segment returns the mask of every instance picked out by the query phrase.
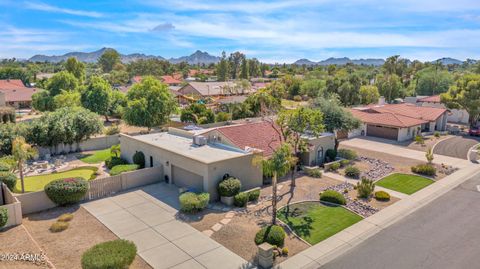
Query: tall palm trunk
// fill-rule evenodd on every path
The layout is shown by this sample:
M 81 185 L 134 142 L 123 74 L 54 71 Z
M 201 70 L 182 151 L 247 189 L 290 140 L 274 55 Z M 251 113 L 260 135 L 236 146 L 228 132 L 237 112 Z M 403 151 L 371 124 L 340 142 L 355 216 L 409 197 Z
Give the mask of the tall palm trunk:
M 277 211 L 277 174 L 276 170 L 273 174 L 272 181 L 272 225 L 275 225 L 276 223 Z
M 19 162 L 18 166 L 20 175 L 21 182 L 21 186 L 22 192 L 23 193 L 25 192 L 24 179 L 23 170 L 23 166 L 22 162 Z

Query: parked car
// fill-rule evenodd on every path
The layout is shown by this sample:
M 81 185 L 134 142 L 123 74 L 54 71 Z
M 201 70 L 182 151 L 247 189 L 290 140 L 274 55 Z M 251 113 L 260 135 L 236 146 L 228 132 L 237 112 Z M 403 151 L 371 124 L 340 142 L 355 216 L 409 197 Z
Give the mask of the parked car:
M 471 127 L 469 130 L 469 135 L 474 136 L 480 136 L 480 127 Z

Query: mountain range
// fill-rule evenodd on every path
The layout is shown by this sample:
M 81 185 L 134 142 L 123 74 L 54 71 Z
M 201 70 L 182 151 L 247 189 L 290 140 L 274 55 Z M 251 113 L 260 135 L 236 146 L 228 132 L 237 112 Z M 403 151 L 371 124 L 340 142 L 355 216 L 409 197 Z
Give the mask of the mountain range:
M 293 64 L 300 65 L 305 65 L 310 66 L 319 65 L 323 66 L 330 65 L 344 65 L 348 63 L 350 63 L 360 65 L 369 65 L 378 66 L 382 65 L 385 61 L 384 59 L 351 59 L 347 57 L 339 58 L 334 58 L 332 57 L 318 62 L 314 62 L 307 59 L 302 59 L 298 60 Z

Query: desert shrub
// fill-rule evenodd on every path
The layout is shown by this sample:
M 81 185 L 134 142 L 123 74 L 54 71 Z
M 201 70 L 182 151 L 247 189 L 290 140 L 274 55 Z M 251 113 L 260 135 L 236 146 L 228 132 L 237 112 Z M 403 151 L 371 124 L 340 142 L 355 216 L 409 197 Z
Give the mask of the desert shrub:
M 320 194 L 320 201 L 323 201 L 337 204 L 344 205 L 346 204 L 346 200 L 344 196 L 340 193 L 336 191 L 332 190 L 327 190 L 321 193 Z
M 112 169 L 114 167 L 118 165 L 122 165 L 127 164 L 129 163 L 125 160 L 119 157 L 111 156 L 113 157 L 111 157 L 105 161 L 105 165 L 106 165 L 108 169 Z
M 9 165 L 5 163 L 0 161 L 0 172 L 8 172 L 10 170 L 10 166 Z
M 412 166 L 411 169 L 412 172 L 415 173 L 428 176 L 435 176 L 436 174 L 436 169 L 433 165 L 427 164 L 420 164 L 416 166 Z
M 298 102 L 302 101 L 302 97 L 299 95 L 295 95 L 293 98 L 294 101 Z
M 387 192 L 383 191 L 379 191 L 375 192 L 374 196 L 376 200 L 381 201 L 388 201 L 390 200 L 390 196 Z
M 62 214 L 57 220 L 57 221 L 64 222 L 68 222 L 72 220 L 74 216 L 75 215 L 68 213 L 64 213 L 66 214 Z
M 416 135 L 415 137 L 415 141 L 417 144 L 424 145 L 425 143 L 423 136 L 419 135 Z
M 234 196 L 234 205 L 238 207 L 245 207 L 247 205 L 249 198 L 249 194 L 245 192 L 241 192 Z
M 0 228 L 4 227 L 7 224 L 8 220 L 8 210 L 5 208 L 0 208 Z
M 185 193 L 184 193 L 179 196 L 179 200 L 181 209 L 182 212 L 189 213 L 194 213 L 203 210 L 208 204 L 210 198 L 209 193 L 202 193 L 198 194 L 191 192 L 187 192 Z
M 282 227 L 281 227 L 277 225 L 271 225 L 269 226 L 264 227 L 259 231 L 258 231 L 255 237 L 255 242 L 258 246 L 259 245 L 265 242 L 270 243 L 268 244 L 279 246 L 283 246 L 285 237 L 285 232 Z
M 110 126 L 106 128 L 105 127 L 104 134 L 106 135 L 110 135 L 119 134 L 120 132 L 120 127 L 116 124 L 114 124 Z
M 234 196 L 240 192 L 241 187 L 241 183 L 239 179 L 232 177 L 226 179 L 221 181 L 218 186 L 218 191 L 219 195 L 225 197 L 229 197 Z
M 222 122 L 227 121 L 231 119 L 231 114 L 224 112 L 218 112 L 215 117 L 215 121 L 218 122 Z
M 440 132 L 436 131 L 434 133 L 434 137 L 439 138 L 440 136 Z
M 288 248 L 286 247 L 285 246 L 282 250 L 282 254 L 283 256 L 287 256 L 289 252 Z
M 338 162 L 331 164 L 329 169 L 331 170 L 329 171 L 337 171 L 341 166 L 342 165 Z
M 67 178 L 65 179 L 60 179 L 52 181 L 46 185 L 44 189 L 47 195 L 55 204 L 60 205 L 65 205 L 77 203 L 79 201 L 84 197 L 88 189 L 88 183 L 82 178 Z
M 339 149 L 337 153 L 338 157 L 340 157 L 349 160 L 355 160 L 357 158 L 357 154 L 354 150 L 348 149 Z
M 308 171 L 307 174 L 312 177 L 317 178 L 321 178 L 322 176 L 322 171 L 319 169 L 312 169 Z
M 325 154 L 326 154 L 326 156 L 328 160 L 329 161 L 333 161 L 335 160 L 337 156 L 337 152 L 333 149 L 328 149 Z
M 60 232 L 66 230 L 69 226 L 69 222 L 57 221 L 50 226 L 49 230 L 54 233 Z
M 350 178 L 354 178 L 355 179 L 360 177 L 361 172 L 359 168 L 355 166 L 347 166 L 345 170 L 345 175 Z
M 125 164 L 121 165 L 117 165 L 113 167 L 110 171 L 110 175 L 113 176 L 118 175 L 125 172 L 133 171 L 139 169 L 139 165 L 137 164 Z
M 345 159 L 340 161 L 341 167 L 349 166 L 348 165 L 352 162 L 349 160 Z
M 138 165 L 140 169 L 146 168 L 145 167 L 145 156 L 143 152 L 141 151 L 137 151 L 133 156 L 133 163 Z
M 15 174 L 12 173 L 7 171 L 8 172 L 0 172 L 0 182 L 3 182 L 12 192 L 14 188 L 15 187 L 17 178 Z
M 82 256 L 81 263 L 83 269 L 92 269 L 115 268 L 128 268 L 133 261 L 136 255 L 137 249 L 134 243 L 130 241 L 121 239 L 110 241 L 102 243 L 96 245 L 84 252 Z
M 250 191 L 248 193 L 248 201 L 257 201 L 259 199 L 260 195 L 260 193 L 261 193 L 259 189 L 254 190 Z
M 372 194 L 374 191 L 375 185 L 373 181 L 373 180 L 363 177 L 361 181 L 357 183 L 357 187 L 358 197 L 363 198 L 369 198 Z

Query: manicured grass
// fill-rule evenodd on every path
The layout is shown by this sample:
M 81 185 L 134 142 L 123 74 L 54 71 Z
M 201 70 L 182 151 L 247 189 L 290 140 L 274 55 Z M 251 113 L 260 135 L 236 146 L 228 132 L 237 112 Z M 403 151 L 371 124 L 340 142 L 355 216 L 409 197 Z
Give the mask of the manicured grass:
M 87 180 L 93 180 L 96 176 L 95 174 L 98 169 L 95 167 L 86 166 L 84 167 L 80 167 L 72 169 L 67 171 L 61 172 L 42 175 L 32 176 L 26 177 L 24 178 L 25 184 L 25 192 L 31 192 L 43 190 L 45 185 L 54 180 L 58 179 L 74 177 L 79 177 L 83 178 Z M 21 193 L 21 182 L 18 178 L 15 188 L 15 192 Z
M 92 154 L 79 155 L 81 156 L 77 157 L 83 162 L 90 164 L 97 164 L 102 162 L 106 160 L 112 156 L 110 149 L 109 147 L 108 149 L 107 149 L 96 151 Z
M 318 243 L 346 228 L 362 220 L 362 217 L 340 206 L 325 205 L 318 202 L 304 202 L 287 206 L 281 209 L 278 214 L 278 218 L 284 222 L 299 236 L 308 242 L 313 245 Z
M 410 195 L 427 186 L 435 182 L 430 179 L 416 175 L 395 173 L 386 177 L 375 183 L 379 186 Z
M 121 174 L 121 173 L 133 171 L 138 169 L 140 167 L 136 164 L 127 164 L 123 165 L 118 165 L 113 167 L 110 171 L 110 175 L 113 176 Z

